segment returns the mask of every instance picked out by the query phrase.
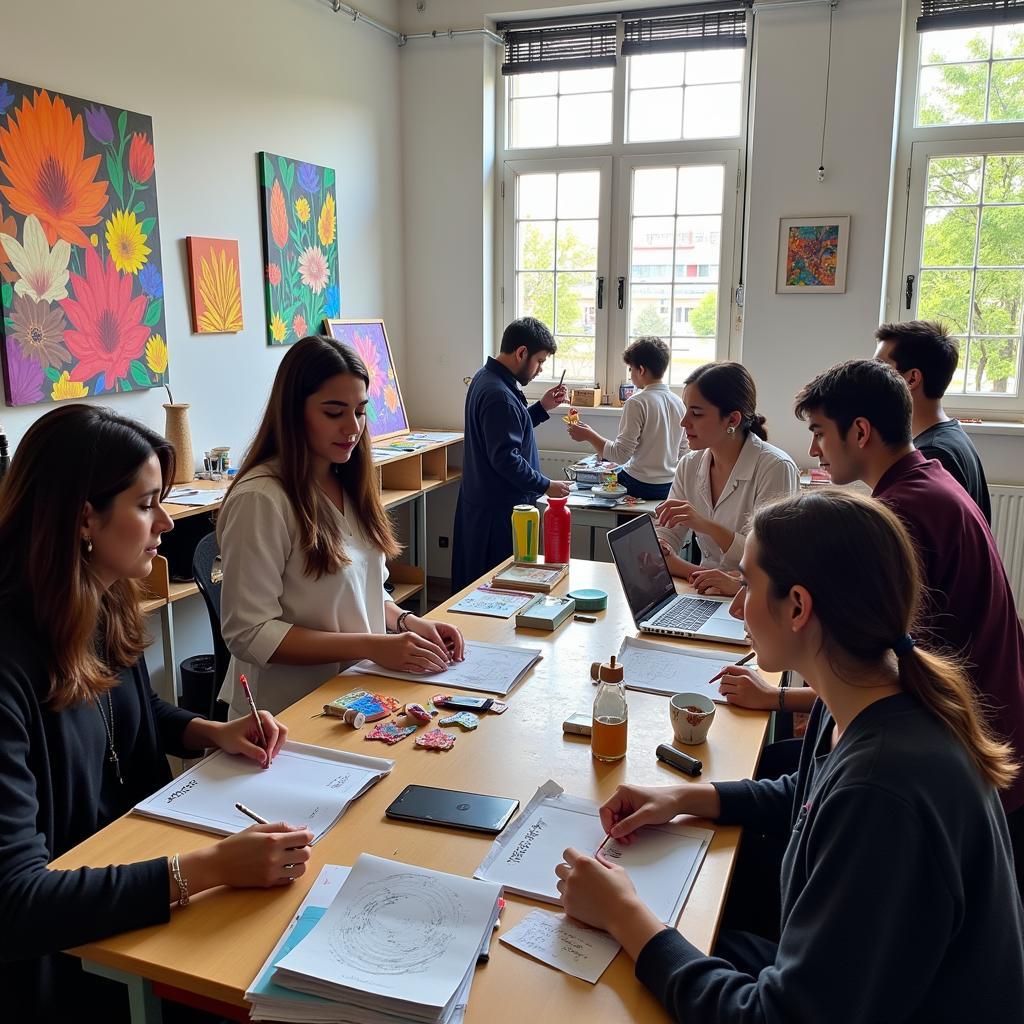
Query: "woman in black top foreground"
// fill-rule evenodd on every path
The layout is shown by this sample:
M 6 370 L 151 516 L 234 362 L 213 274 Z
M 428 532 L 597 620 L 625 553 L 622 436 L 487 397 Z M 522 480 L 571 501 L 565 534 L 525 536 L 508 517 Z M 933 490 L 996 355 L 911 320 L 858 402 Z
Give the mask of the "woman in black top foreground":
M 0 991 L 12 1020 L 72 1020 L 97 1015 L 110 1022 L 127 1013 L 124 989 L 85 975 L 79 961 L 58 951 L 118 933 L 168 921 L 173 906 L 186 906 L 189 896 L 216 886 L 268 886 L 286 884 L 305 871 L 311 833 L 281 823 L 258 825 L 194 852 L 124 865 L 51 872 L 47 863 L 110 823 L 171 778 L 165 753 L 193 757 L 212 746 L 268 764 L 284 740 L 286 729 L 265 712 L 261 715 L 269 750 L 257 746 L 258 731 L 252 717 L 225 724 L 208 721 L 164 702 L 152 692 L 142 654 L 146 643 L 136 581 L 148 575 L 163 533 L 173 526 L 160 504 L 173 478 L 174 451 L 164 439 L 138 424 L 100 408 L 70 404 L 42 416 L 27 432 L 0 487 L 0 919 Z
M 682 785 L 657 790 L 623 785 L 600 810 L 605 830 L 627 843 L 636 829 L 687 814 L 789 835 L 781 876 L 782 916 L 779 944 L 742 932 L 722 932 L 711 957 L 705 955 L 641 904 L 624 869 L 570 849 L 556 871 L 565 909 L 573 917 L 610 932 L 636 961 L 636 973 L 675 1018 L 688 1024 L 766 1022 L 781 1024 L 1007 1021 L 1024 1017 L 1024 918 L 1013 874 L 1007 824 L 996 792 L 1015 776 L 1007 745 L 992 739 L 960 666 L 915 647 L 910 632 L 921 594 L 917 564 L 908 535 L 892 512 L 871 499 L 833 490 L 785 499 L 756 513 L 741 565 L 745 585 L 733 604 L 742 613 L 764 670 L 797 669 L 821 696 L 812 713 L 797 774 L 774 780 Z

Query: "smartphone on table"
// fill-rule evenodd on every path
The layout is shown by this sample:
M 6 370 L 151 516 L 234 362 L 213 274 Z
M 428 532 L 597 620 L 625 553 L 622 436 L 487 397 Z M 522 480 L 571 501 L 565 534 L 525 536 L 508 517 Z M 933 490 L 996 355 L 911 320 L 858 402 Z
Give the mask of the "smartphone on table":
M 388 818 L 496 834 L 503 830 L 519 806 L 519 800 L 460 791 L 455 791 L 413 784 L 406 787 L 387 809 L 385 813 Z

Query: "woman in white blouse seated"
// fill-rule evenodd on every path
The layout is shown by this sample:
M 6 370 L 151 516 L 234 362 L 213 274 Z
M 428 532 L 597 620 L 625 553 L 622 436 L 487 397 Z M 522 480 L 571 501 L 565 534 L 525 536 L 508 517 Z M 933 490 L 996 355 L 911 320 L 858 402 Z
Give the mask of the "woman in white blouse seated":
M 410 672 L 437 672 L 463 657 L 463 637 L 455 627 L 417 617 L 399 608 L 385 593 L 386 559 L 400 553 L 390 520 L 382 504 L 366 426 L 369 375 L 355 351 L 326 336 L 309 336 L 293 346 L 281 361 L 261 424 L 218 517 L 217 532 L 223 565 L 222 632 L 232 657 L 221 695 L 236 717 L 249 711 L 238 677 L 245 674 L 259 706 L 276 714 L 358 660 L 370 659 L 385 667 Z
M 737 362 L 708 363 L 693 371 L 684 383 L 683 398 L 686 409 L 682 423 L 690 451 L 679 461 L 668 499 L 656 508 L 657 531 L 671 574 L 689 580 L 702 593 L 733 594 L 739 590 L 738 567 L 752 513 L 764 503 L 798 493 L 799 469 L 787 453 L 767 443 L 764 417 L 757 414 L 755 384 L 747 369 Z M 678 554 L 690 530 L 694 532 L 703 557 L 699 568 Z

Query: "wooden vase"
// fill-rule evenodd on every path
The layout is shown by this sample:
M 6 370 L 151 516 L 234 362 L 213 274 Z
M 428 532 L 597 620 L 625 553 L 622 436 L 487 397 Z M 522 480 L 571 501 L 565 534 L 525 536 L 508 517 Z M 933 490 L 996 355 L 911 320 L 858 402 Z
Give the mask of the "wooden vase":
M 185 403 L 164 404 L 166 415 L 165 437 L 175 449 L 176 463 L 173 483 L 178 484 L 190 483 L 195 477 L 195 460 L 187 411 L 190 406 Z

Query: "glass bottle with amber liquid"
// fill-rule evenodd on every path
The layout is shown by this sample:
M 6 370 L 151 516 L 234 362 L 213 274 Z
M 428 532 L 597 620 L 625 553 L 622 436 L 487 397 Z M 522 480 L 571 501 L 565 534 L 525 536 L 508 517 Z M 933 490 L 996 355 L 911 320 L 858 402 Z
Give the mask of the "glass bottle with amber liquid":
M 628 711 L 625 694 L 623 669 L 613 654 L 609 663 L 600 665 L 598 672 L 599 684 L 593 707 L 592 720 L 592 756 L 598 760 L 611 763 L 625 757 L 627 746 Z

